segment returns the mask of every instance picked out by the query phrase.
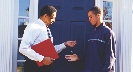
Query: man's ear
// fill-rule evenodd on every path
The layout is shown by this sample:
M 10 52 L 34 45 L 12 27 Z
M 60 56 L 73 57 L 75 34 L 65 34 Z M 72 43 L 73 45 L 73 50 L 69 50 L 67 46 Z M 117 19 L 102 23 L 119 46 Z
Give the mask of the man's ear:
M 47 14 L 43 14 L 45 15 L 41 16 L 41 20 L 42 18 L 44 21 L 47 16 Z
M 43 17 L 46 18 L 47 14 L 44 14 Z
M 98 18 L 100 18 L 101 14 L 97 14 Z

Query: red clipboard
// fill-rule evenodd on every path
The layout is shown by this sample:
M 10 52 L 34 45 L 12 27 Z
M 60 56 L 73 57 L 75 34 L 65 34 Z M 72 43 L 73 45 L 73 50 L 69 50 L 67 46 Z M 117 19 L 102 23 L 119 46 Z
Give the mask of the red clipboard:
M 50 57 L 54 59 L 60 58 L 59 57 L 56 51 L 52 42 L 51 43 L 51 39 L 46 39 L 48 40 L 43 40 L 45 41 L 41 42 L 40 43 L 33 46 L 32 47 L 33 50 L 41 55 L 45 57 Z M 37 60 L 37 64 L 38 66 L 42 66 L 45 65 L 41 62 L 38 62 Z

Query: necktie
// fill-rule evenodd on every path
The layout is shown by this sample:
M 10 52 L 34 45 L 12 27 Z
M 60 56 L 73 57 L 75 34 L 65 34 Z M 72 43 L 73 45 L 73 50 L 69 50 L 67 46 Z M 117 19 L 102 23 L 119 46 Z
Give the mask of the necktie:
M 48 37 L 51 38 L 50 30 L 49 29 L 47 25 L 47 29 Z

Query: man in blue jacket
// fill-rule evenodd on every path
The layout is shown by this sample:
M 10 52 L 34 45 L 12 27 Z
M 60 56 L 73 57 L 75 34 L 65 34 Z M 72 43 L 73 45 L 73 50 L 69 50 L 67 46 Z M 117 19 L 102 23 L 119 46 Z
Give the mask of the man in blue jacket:
M 88 37 L 87 44 L 87 46 L 85 50 L 86 52 L 85 51 L 84 64 L 84 71 L 82 72 L 114 72 L 114 67 L 116 59 L 115 52 L 116 45 L 116 41 L 115 36 L 113 31 L 103 23 L 102 19 L 103 19 L 102 15 L 103 15 L 102 11 L 99 7 L 95 6 L 91 8 L 88 12 L 88 16 L 90 23 L 94 26 L 94 30 L 92 31 Z M 65 59 L 70 59 L 75 61 L 77 60 L 81 60 L 81 58 L 77 55 L 73 56 L 69 55 L 70 56 Z
M 115 51 L 116 45 L 116 41 L 114 33 L 111 29 L 104 24 L 102 20 L 103 18 L 102 14 L 103 15 L 102 11 L 99 7 L 95 6 L 89 10 L 88 13 L 88 17 L 91 24 L 95 27 L 94 29 L 90 34 L 88 38 L 88 47 L 86 49 L 84 68 L 84 72 L 114 72 L 114 65 L 116 60 Z

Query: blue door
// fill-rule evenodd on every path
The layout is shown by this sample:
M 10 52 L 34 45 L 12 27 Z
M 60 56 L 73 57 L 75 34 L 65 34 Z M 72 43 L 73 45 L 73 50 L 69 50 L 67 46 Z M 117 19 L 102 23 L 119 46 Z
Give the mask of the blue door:
M 67 54 L 71 54 L 71 50 L 72 51 L 81 57 L 83 57 L 84 51 L 85 51 L 86 43 L 87 38 L 89 33 L 91 32 L 92 28 L 91 24 L 88 21 L 88 15 L 87 13 L 90 8 L 94 6 L 95 0 L 39 0 L 39 10 L 37 11 L 41 11 L 40 10 L 44 5 L 48 5 L 49 4 L 54 6 L 57 10 L 57 15 L 56 22 L 51 25 L 50 27 L 53 37 L 55 46 L 56 45 L 62 43 L 68 40 L 75 40 L 77 41 L 77 45 L 73 48 L 67 48 L 60 53 L 59 54 L 60 58 L 55 61 L 54 62 L 52 65 L 52 69 L 55 70 L 66 70 L 67 67 L 67 70 L 72 70 L 77 69 L 77 70 L 83 67 L 82 65 L 82 61 L 81 60 L 76 62 L 69 62 L 65 59 L 65 55 Z

